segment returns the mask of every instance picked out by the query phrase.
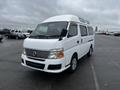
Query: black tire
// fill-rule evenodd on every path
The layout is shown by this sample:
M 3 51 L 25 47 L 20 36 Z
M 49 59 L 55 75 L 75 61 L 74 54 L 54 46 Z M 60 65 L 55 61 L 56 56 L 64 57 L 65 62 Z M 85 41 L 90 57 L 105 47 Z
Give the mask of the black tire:
M 17 35 L 16 37 L 17 41 L 19 38 Z
M 6 39 L 9 39 L 9 36 L 6 36 Z
M 92 56 L 93 50 L 92 46 L 91 48 L 90 46 L 89 52 L 87 54 L 88 57 Z
M 2 39 L 0 39 L 0 42 L 2 42 Z
M 0 42 L 3 42 L 3 39 L 5 38 L 0 38 Z
M 78 59 L 76 55 L 74 55 L 71 60 L 69 71 L 69 72 L 73 73 L 75 70 L 76 72 L 76 70 L 78 66 Z

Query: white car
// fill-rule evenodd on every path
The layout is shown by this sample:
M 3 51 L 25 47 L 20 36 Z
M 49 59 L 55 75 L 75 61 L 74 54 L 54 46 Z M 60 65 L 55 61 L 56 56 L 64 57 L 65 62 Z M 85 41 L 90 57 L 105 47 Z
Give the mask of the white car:
M 78 60 L 84 56 L 86 55 L 91 56 L 94 48 L 94 34 L 92 26 L 89 23 L 89 22 L 76 16 L 72 15 L 58 15 L 60 16 L 56 16 L 49 18 L 41 23 L 37 26 L 35 31 L 31 34 L 29 38 L 25 39 L 24 42 L 23 46 L 24 48 L 23 52 L 21 56 L 22 60 L 22 65 L 29 68 L 46 72 L 55 73 L 59 73 L 67 69 L 68 69 L 72 72 L 74 72 L 76 69 L 78 65 Z
M 30 33 L 24 32 L 21 34 L 25 35 L 26 38 L 30 36 Z

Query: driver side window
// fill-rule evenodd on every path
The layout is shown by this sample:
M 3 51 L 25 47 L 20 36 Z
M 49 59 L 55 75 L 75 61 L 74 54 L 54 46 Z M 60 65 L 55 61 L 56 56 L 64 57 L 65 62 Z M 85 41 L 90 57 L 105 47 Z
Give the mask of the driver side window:
M 68 34 L 68 38 L 71 37 L 76 36 L 78 33 L 77 24 L 73 23 L 71 23 L 69 29 Z

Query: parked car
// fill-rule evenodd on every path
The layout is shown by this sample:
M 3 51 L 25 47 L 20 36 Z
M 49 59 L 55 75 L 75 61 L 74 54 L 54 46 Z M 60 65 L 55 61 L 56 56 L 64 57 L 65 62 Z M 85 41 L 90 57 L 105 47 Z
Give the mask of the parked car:
M 108 36 L 109 35 L 113 36 L 114 34 L 114 32 L 108 32 Z
M 30 36 L 30 33 L 26 32 L 22 32 L 22 33 L 26 38 Z
M 31 34 L 33 31 L 34 30 L 26 30 L 28 31 L 26 32 Z
M 35 31 L 33 31 L 29 38 L 25 39 L 23 45 L 24 49 L 22 54 L 21 56 L 22 60 L 21 64 L 26 67 L 33 69 L 42 71 L 46 72 L 55 73 L 59 73 L 67 69 L 68 69 L 72 72 L 74 72 L 77 68 L 78 64 L 78 60 L 84 56 L 87 55 L 87 56 L 91 56 L 94 49 L 94 32 L 92 26 L 85 20 L 73 15 L 59 15 L 61 16 L 57 16 L 49 18 L 41 23 L 36 27 Z
M 10 34 L 11 29 L 10 31 L 10 29 L 2 29 L 1 31 L 0 29 L 0 33 L 1 35 L 5 35 L 5 36 L 9 34 Z
M 16 38 L 21 39 L 25 39 L 27 36 L 28 35 L 22 32 L 23 31 L 19 31 L 15 34 L 17 34 Z
M 114 36 L 120 36 L 120 32 L 116 32 L 115 34 L 114 32 Z
M 1 34 L 0 37 L 0 43 L 3 39 L 3 36 Z
M 25 39 L 26 37 L 21 31 L 15 30 L 11 30 L 10 34 L 7 35 L 8 38 L 21 39 Z

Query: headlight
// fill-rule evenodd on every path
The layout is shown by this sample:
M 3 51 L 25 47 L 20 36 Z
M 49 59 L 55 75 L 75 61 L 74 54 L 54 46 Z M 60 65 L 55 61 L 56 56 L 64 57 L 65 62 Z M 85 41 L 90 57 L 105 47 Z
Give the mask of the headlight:
M 23 50 L 23 54 L 26 55 L 26 52 L 24 48 Z
M 49 55 L 48 58 L 49 59 L 60 59 L 64 58 L 64 50 L 62 49 L 53 49 L 55 50 L 51 50 Z

